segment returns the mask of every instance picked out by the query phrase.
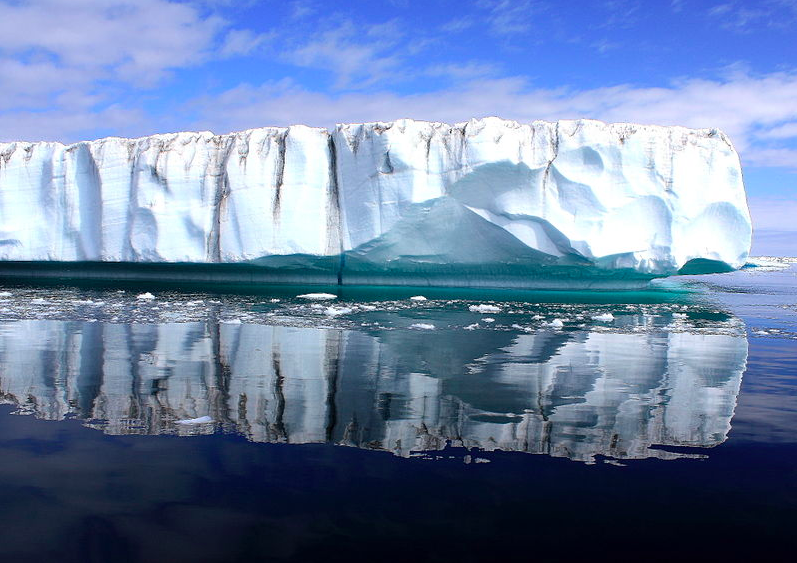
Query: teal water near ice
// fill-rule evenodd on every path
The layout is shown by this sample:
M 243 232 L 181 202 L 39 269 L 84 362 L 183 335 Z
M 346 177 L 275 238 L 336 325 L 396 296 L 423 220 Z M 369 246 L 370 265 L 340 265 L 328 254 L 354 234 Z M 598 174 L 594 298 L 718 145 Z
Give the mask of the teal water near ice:
M 546 292 L 320 287 L 223 285 L 209 291 L 196 285 L 88 282 L 77 285 L 8 284 L 0 288 L 0 458 L 0 553 L 5 561 L 141 561 L 492 560 L 500 558 L 567 560 L 577 557 L 628 559 L 779 557 L 795 546 L 790 522 L 797 506 L 797 268 L 793 262 L 774 260 L 730 274 L 671 278 L 636 292 Z

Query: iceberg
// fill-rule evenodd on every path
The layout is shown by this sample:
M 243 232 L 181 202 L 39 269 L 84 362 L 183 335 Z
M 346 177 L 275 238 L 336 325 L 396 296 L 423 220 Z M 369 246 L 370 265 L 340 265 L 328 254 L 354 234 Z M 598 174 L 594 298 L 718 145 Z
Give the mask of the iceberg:
M 740 268 L 748 257 L 752 231 L 739 159 L 728 137 L 717 129 L 695 129 L 577 120 L 523 123 L 487 117 L 453 125 L 404 119 L 388 123 L 342 124 L 331 131 L 299 125 L 283 128 L 269 127 L 222 135 L 205 132 L 163 134 L 137 139 L 110 138 L 67 145 L 51 142 L 0 142 L 0 267 L 5 273 L 51 275 L 137 277 L 208 280 L 219 279 L 345 284 L 517 287 L 593 287 L 642 286 L 654 277 Z

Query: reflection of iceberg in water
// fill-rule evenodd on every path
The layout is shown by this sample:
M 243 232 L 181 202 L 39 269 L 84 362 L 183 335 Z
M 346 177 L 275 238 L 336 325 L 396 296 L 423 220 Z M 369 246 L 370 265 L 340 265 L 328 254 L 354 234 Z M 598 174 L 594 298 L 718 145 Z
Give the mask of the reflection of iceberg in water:
M 441 449 L 446 445 L 522 451 L 589 461 L 598 454 L 619 458 L 679 457 L 650 445 L 711 447 L 726 440 L 747 356 L 747 340 L 740 336 L 659 331 L 633 334 L 584 330 L 570 332 L 542 330 L 532 334 L 491 331 L 385 331 L 373 334 L 356 331 L 243 324 L 192 323 L 149 325 L 34 320 L 0 324 L 0 391 L 4 400 L 18 404 L 21 410 L 53 421 L 73 414 L 111 434 L 145 433 L 204 433 L 221 429 L 241 432 L 253 441 L 301 443 L 326 442 L 390 451 L 405 456 L 412 452 Z M 198 424 L 175 423 L 197 418 Z

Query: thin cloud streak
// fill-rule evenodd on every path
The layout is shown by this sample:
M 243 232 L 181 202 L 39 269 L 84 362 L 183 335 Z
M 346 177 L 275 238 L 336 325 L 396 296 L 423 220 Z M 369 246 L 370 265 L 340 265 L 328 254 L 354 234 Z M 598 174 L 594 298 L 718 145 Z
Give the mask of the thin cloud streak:
M 474 80 L 443 90 L 419 94 L 402 95 L 390 92 L 372 93 L 344 93 L 336 96 L 309 90 L 288 80 L 255 86 L 244 84 L 216 96 L 199 98 L 192 104 L 201 117 L 194 125 L 219 131 L 229 131 L 263 125 L 285 125 L 297 123 L 328 127 L 338 122 L 388 121 L 404 117 L 452 123 L 490 115 L 521 121 L 591 118 L 612 122 L 630 122 L 665 125 L 679 125 L 696 128 L 717 127 L 728 133 L 747 164 L 797 168 L 797 151 L 787 146 L 774 146 L 758 142 L 757 137 L 769 130 L 780 131 L 783 123 L 797 119 L 797 73 L 778 73 L 759 77 L 737 74 L 724 80 L 684 80 L 667 87 L 643 88 L 626 85 L 586 90 L 556 89 L 535 89 L 523 78 L 501 78 Z

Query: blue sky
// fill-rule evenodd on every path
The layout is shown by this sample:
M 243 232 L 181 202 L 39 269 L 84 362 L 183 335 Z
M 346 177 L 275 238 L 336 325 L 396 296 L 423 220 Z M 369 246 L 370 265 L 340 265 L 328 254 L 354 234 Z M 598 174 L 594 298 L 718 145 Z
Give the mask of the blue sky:
M 0 0 L 0 140 L 56 140 L 67 142 L 110 135 L 137 136 L 166 131 L 208 129 L 219 133 L 261 126 L 300 123 L 329 127 L 338 122 L 389 120 L 401 117 L 454 122 L 492 114 L 520 121 L 587 117 L 605 120 L 721 128 L 730 135 L 741 155 L 758 235 L 756 252 L 797 252 L 797 0 L 515 0 L 381 0 L 336 2 L 316 0 L 206 1 L 147 0 Z

